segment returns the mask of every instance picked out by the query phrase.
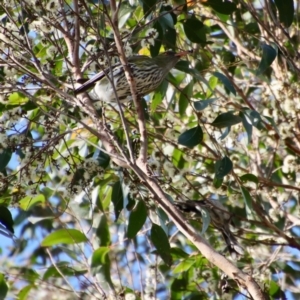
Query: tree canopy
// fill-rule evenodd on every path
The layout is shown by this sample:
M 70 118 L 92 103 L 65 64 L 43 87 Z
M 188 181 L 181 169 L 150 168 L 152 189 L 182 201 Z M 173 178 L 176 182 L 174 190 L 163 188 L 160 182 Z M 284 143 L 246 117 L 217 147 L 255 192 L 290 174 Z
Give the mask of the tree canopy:
M 0 5 L 0 224 L 2 263 L 0 274 L 0 298 L 37 299 L 194 299 L 299 299 L 300 217 L 299 213 L 300 153 L 300 98 L 299 1 L 191 0 L 158 1 L 154 0 L 107 1 L 83 0 L 3 0 Z M 136 55 L 154 57 L 167 50 L 187 52 L 153 93 L 141 98 L 137 93 L 134 78 L 127 58 Z M 131 90 L 132 101 L 107 103 L 93 102 L 86 93 L 75 95 L 74 91 L 86 79 L 102 71 L 111 72 L 116 62 L 121 64 Z M 225 211 L 217 216 L 230 215 L 225 221 L 244 250 L 243 254 L 231 257 L 219 228 L 210 210 L 203 208 L 197 216 L 181 212 L 174 203 L 211 199 L 223 205 Z

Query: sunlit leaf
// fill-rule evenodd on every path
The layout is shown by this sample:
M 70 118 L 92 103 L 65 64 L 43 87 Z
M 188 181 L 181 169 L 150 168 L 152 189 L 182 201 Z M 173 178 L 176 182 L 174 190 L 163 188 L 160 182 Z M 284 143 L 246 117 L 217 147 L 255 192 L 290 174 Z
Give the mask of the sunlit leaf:
M 85 242 L 88 240 L 86 236 L 81 232 L 75 229 L 59 229 L 45 237 L 41 244 L 41 246 L 46 247 L 54 246 L 60 244 L 74 244 L 78 243 Z
M 96 250 L 95 250 L 92 256 L 91 262 L 92 272 L 93 275 L 100 274 L 104 277 L 105 281 L 106 282 L 112 287 L 113 285 L 110 274 L 111 268 L 110 258 L 109 257 L 110 247 L 100 247 Z
M 8 286 L 6 282 L 5 277 L 1 272 L 0 275 L 0 299 L 6 299 L 7 291 L 8 293 Z
M 177 265 L 173 270 L 173 273 L 176 274 L 184 272 L 190 269 L 195 263 L 195 259 L 193 258 L 189 258 L 185 260 L 184 260 Z

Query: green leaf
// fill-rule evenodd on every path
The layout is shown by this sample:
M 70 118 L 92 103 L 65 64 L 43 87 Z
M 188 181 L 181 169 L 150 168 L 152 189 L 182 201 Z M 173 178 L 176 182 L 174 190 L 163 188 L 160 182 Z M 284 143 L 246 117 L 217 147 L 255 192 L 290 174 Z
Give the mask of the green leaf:
M 282 22 L 285 27 L 290 27 L 291 23 L 292 25 L 294 14 L 294 1 L 292 0 L 275 0 L 275 5 L 276 5 L 279 12 L 279 17 L 281 24 Z
M 34 197 L 30 196 L 27 196 L 19 201 L 19 207 L 25 211 L 29 210 L 34 206 L 37 204 L 42 203 L 44 203 L 46 200 L 44 195 L 42 194 L 40 194 Z
M 220 160 L 217 161 L 215 165 L 215 178 L 221 179 L 231 172 L 231 171 L 233 167 L 232 161 L 226 156 Z
M 181 249 L 182 248 L 176 247 L 172 247 L 171 249 L 171 253 L 174 260 L 180 259 L 183 258 L 188 258 L 189 256 L 190 255 Z
M 228 15 L 231 14 L 237 9 L 236 4 L 233 3 L 233 2 L 226 0 L 208 0 L 205 2 L 203 2 L 204 4 L 209 6 L 213 8 L 216 11 L 222 14 Z
M 163 29 L 164 30 L 165 30 L 169 28 L 174 28 L 174 21 L 170 13 L 162 12 L 160 16 L 159 17 L 159 21 Z
M 214 177 L 213 182 L 213 186 L 217 189 L 221 187 L 223 182 L 223 178 L 218 178 Z
M 181 262 L 173 269 L 173 273 L 176 274 L 184 272 L 189 270 L 195 263 L 196 262 L 194 257 L 192 257 L 187 259 L 186 259 Z
M 232 93 L 232 94 L 236 95 L 236 91 L 232 83 L 231 82 L 225 75 L 218 72 L 213 72 L 212 74 L 222 82 L 226 89 Z
M 113 285 L 110 274 L 111 267 L 109 255 L 110 249 L 110 247 L 99 247 L 98 249 L 94 251 L 91 261 L 92 273 L 95 277 L 96 274 L 102 274 L 105 280 L 110 286 L 111 287 L 113 287 Z
M 243 113 L 249 120 L 246 121 L 251 123 L 250 124 L 257 128 L 257 129 L 262 130 L 264 127 L 262 119 L 260 115 L 257 111 L 246 109 Z
M 29 292 L 36 287 L 34 284 L 29 284 L 31 285 L 28 285 L 24 287 L 19 291 L 17 299 L 20 300 L 24 300 L 28 299 Z M 1 297 L 0 295 L 0 299 L 2 299 Z
M 210 99 L 198 101 L 195 101 L 194 103 L 194 107 L 197 111 L 201 111 L 203 110 L 215 101 L 218 99 L 216 98 L 212 98 Z
M 209 79 L 208 84 L 208 88 L 206 93 L 206 97 L 208 98 L 212 96 L 211 95 L 213 94 L 213 92 L 215 89 L 218 83 L 218 78 L 214 77 L 216 76 L 211 76 Z
M 253 207 L 252 204 L 253 200 L 248 190 L 245 188 L 241 186 L 241 190 L 245 204 L 247 213 L 248 215 L 252 216 L 253 211 Z
M 247 181 L 254 182 L 256 184 L 260 183 L 259 182 L 258 178 L 254 175 L 249 173 L 250 174 L 245 174 L 241 176 L 240 175 L 240 180 L 243 182 L 249 182 Z
M 87 237 L 81 232 L 79 230 L 73 229 L 60 229 L 50 234 L 46 237 L 44 239 L 41 244 L 41 246 L 46 247 L 52 246 L 60 244 L 74 244 L 88 241 Z
M 233 114 L 232 112 L 228 112 L 221 114 L 210 124 L 213 126 L 219 128 L 229 127 L 237 124 L 241 122 L 242 122 L 242 118 Z
M 112 192 L 111 201 L 113 202 L 115 215 L 115 221 L 117 221 L 120 214 L 124 206 L 123 203 L 123 199 L 124 199 L 123 195 L 122 186 L 120 181 L 116 181 L 112 187 Z
M 14 231 L 13 227 L 14 223 L 10 210 L 6 207 L 1 205 L 0 208 L 0 222 L 12 233 L 14 233 Z
M 169 220 L 168 216 L 164 211 L 162 208 L 158 207 L 156 210 L 158 218 L 159 218 L 160 224 L 163 229 L 167 234 L 168 232 L 168 228 Z M 166 197 L 171 197 L 170 195 L 166 194 Z M 172 198 L 172 203 L 174 202 Z
M 194 147 L 199 144 L 200 144 L 203 139 L 203 132 L 200 126 L 199 125 L 189 130 L 188 130 L 180 135 L 178 139 L 178 143 L 192 149 Z
M 147 218 L 147 209 L 145 203 L 142 201 L 138 201 L 138 203 L 135 209 L 130 213 L 128 226 L 127 237 L 131 239 L 134 238 L 139 231 L 143 226 Z
M 167 80 L 163 80 L 163 81 L 160 85 L 156 90 L 152 98 L 152 100 L 150 104 L 150 107 L 152 112 L 156 110 L 157 106 L 161 104 L 166 93 L 168 87 L 168 83 Z
M 105 153 L 102 151 L 100 151 L 98 157 L 97 156 L 97 161 L 99 165 L 100 166 L 104 168 L 104 169 L 108 167 L 110 160 L 110 159 L 109 155 Z
M 173 152 L 172 158 L 172 162 L 176 168 L 183 169 L 184 167 L 185 161 L 184 157 L 184 153 L 179 149 L 175 148 Z
M 1 272 L 0 274 L 0 299 L 5 299 L 8 291 L 8 286 L 6 282 L 5 277 Z
M 180 94 L 179 103 L 179 113 L 181 117 L 185 116 L 186 112 L 186 108 L 188 107 L 190 99 L 192 95 L 193 87 L 194 84 L 192 80 L 182 91 Z
M 269 289 L 269 293 L 271 296 L 275 296 L 280 291 L 280 287 L 279 286 L 275 281 L 271 280 Z
M 187 38 L 192 42 L 201 44 L 206 43 L 206 28 L 202 22 L 193 16 L 189 19 L 185 20 L 183 24 L 184 31 L 186 35 Z
M 99 245 L 102 246 L 106 246 L 110 245 L 110 236 L 109 227 L 106 215 L 104 214 L 103 213 L 100 217 L 100 219 L 98 227 L 96 231 L 96 234 L 100 241 Z
M 8 164 L 12 156 L 12 153 L 9 149 L 5 149 L 1 151 L 0 156 L 0 172 L 4 170 Z
M 17 92 L 15 92 L 11 94 L 10 95 L 8 99 L 10 100 L 7 103 L 7 105 L 14 105 L 19 106 L 27 103 L 29 99 L 22 94 L 23 93 Z
M 172 261 L 172 258 L 170 252 L 170 246 L 168 238 L 166 234 L 163 229 L 159 226 L 155 224 L 153 224 L 151 230 L 151 240 L 157 251 L 160 256 L 167 265 L 171 265 Z
M 177 292 L 187 291 L 187 286 L 189 283 L 188 278 L 187 280 L 186 276 L 183 278 L 175 278 L 172 284 L 171 285 L 171 291 L 179 291 Z M 197 298 L 200 299 L 202 298 Z
M 256 75 L 260 75 L 264 73 L 268 67 L 272 64 L 275 59 L 277 55 L 277 48 L 276 50 L 272 47 L 271 46 L 266 44 L 262 44 L 262 48 L 263 52 L 261 60 L 258 68 L 256 72 Z

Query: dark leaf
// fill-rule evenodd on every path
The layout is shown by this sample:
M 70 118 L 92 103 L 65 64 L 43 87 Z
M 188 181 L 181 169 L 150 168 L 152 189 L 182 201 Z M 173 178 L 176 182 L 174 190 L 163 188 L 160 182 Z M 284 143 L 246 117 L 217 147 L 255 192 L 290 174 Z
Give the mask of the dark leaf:
M 207 107 L 215 101 L 218 99 L 216 98 L 212 98 L 210 99 L 198 101 L 195 101 L 194 104 L 195 109 L 198 111 L 204 110 Z
M 227 137 L 227 136 L 230 132 L 231 128 L 230 126 L 226 128 L 225 129 L 222 134 L 219 138 L 221 140 L 222 140 Z
M 279 17 L 281 24 L 282 22 L 285 27 L 290 27 L 291 23 L 292 25 L 294 14 L 294 1 L 292 0 L 275 0 L 275 5 L 276 5 L 279 12 Z
M 127 237 L 131 239 L 134 238 L 139 231 L 143 226 L 147 218 L 147 209 L 145 204 L 143 201 L 139 201 L 135 209 L 130 213 L 128 227 L 127 233 Z
M 158 1 L 155 0 L 142 0 L 143 8 L 144 13 L 145 17 L 154 10 L 156 6 L 156 2 Z
M 217 161 L 215 165 L 215 178 L 221 179 L 231 172 L 233 165 L 230 159 L 226 156 L 220 160 Z
M 275 59 L 277 55 L 277 48 L 276 50 L 272 47 L 270 45 L 264 44 L 263 43 L 262 48 L 263 52 L 261 60 L 258 68 L 256 72 L 256 75 L 260 75 L 264 73 L 268 67 L 272 64 Z
M 178 139 L 178 143 L 192 149 L 194 147 L 199 144 L 200 144 L 203 139 L 203 132 L 200 126 L 198 124 L 198 126 L 188 130 L 180 135 Z
M 237 124 L 241 122 L 242 122 L 242 118 L 233 114 L 232 112 L 229 112 L 221 114 L 210 124 L 213 126 L 219 128 L 229 127 Z
M 233 85 L 229 79 L 223 74 L 218 72 L 213 72 L 212 74 L 220 80 L 228 91 L 229 91 L 233 94 L 236 95 L 236 91 Z
M 168 238 L 166 234 L 163 229 L 159 226 L 155 224 L 153 224 L 151 230 L 151 240 L 157 251 L 160 256 L 167 265 L 171 265 L 172 259 L 170 252 L 170 246 Z
M 10 211 L 7 207 L 3 206 L 0 206 L 0 222 L 12 233 L 14 233 L 14 229 L 13 228 L 14 222 L 12 218 L 11 212 Z
M 183 24 L 185 34 L 190 41 L 194 43 L 200 43 L 198 44 L 206 43 L 206 28 L 202 22 L 196 18 L 194 17 L 191 18 L 186 20 L 185 20 Z
M 122 211 L 123 207 L 124 207 L 123 202 L 124 197 L 123 196 L 122 186 L 120 181 L 116 181 L 112 187 L 112 192 L 111 201 L 113 202 L 115 215 L 115 221 L 117 221 L 121 211 Z
M 5 149 L 1 152 L 0 157 L 0 171 L 3 171 L 8 164 L 12 156 L 12 152 L 8 149 Z
M 211 7 L 216 11 L 220 13 L 225 15 L 229 15 L 231 14 L 237 9 L 236 4 L 233 3 L 233 2 L 225 0 L 208 0 L 205 2 L 205 5 L 207 5 Z
M 99 245 L 102 246 L 109 246 L 110 242 L 110 236 L 108 223 L 107 218 L 105 214 L 100 215 L 100 219 L 98 227 L 96 231 L 96 234 L 100 241 Z
M 97 158 L 97 159 L 99 166 L 103 167 L 104 169 L 109 165 L 110 159 L 109 155 L 101 151 L 100 152 Z
M 257 184 L 259 183 L 259 182 L 258 178 L 254 175 L 249 173 L 250 174 L 245 174 L 241 176 L 240 177 L 241 181 L 244 182 L 249 182 L 247 181 L 253 182 Z

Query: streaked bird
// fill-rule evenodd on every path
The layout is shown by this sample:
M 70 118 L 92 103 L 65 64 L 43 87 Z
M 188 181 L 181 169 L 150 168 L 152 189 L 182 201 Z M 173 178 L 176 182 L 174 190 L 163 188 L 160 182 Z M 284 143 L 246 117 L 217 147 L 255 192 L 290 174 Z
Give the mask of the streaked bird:
M 135 81 L 138 96 L 144 96 L 155 90 L 159 86 L 170 70 L 174 67 L 181 57 L 190 53 L 187 51 L 177 53 L 170 51 L 166 52 L 158 55 L 157 57 L 151 58 L 147 56 L 135 56 L 128 58 L 128 64 L 132 73 L 132 75 Z M 94 76 L 78 88 L 75 91 L 75 95 L 82 93 L 92 88 L 93 88 L 89 94 L 92 100 L 97 101 L 116 102 L 116 93 L 120 101 L 130 100 L 131 95 L 131 91 L 122 65 L 119 63 L 112 66 L 112 68 L 107 68 Z M 113 85 L 115 88 L 115 92 L 113 87 Z
M 228 251 L 229 251 L 233 259 L 238 255 L 244 255 L 244 250 L 230 230 L 231 216 L 227 209 L 217 200 L 207 199 L 195 201 L 191 200 L 183 201 L 177 201 L 173 204 L 181 210 L 188 213 L 194 213 L 201 218 L 204 211 L 208 212 L 210 217 L 211 223 L 222 235 L 226 243 Z

